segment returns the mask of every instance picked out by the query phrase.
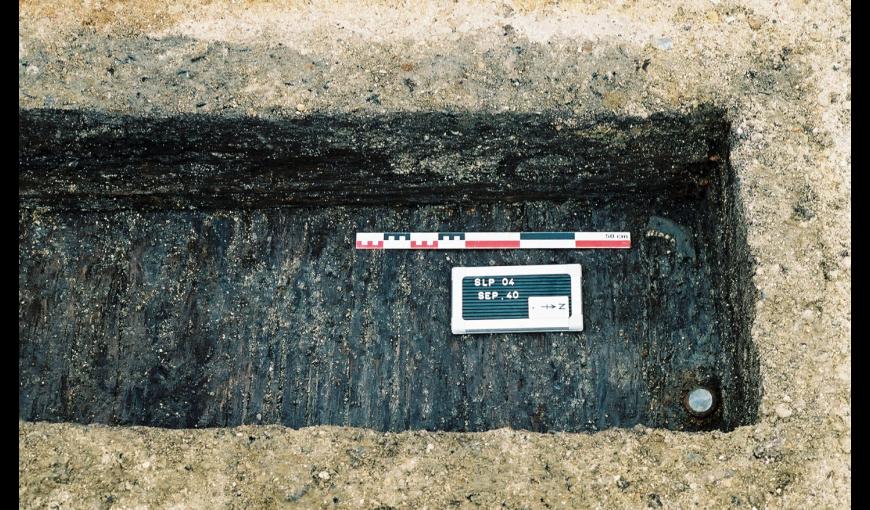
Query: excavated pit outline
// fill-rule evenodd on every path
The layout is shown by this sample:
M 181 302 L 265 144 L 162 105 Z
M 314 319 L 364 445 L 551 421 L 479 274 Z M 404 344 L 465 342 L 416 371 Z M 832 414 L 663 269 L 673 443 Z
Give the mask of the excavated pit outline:
M 142 118 L 83 111 L 29 110 L 19 111 L 19 297 L 19 414 L 22 419 L 184 427 L 232 426 L 243 423 L 336 424 L 387 430 L 417 429 L 475 431 L 507 426 L 538 431 L 590 431 L 638 424 L 681 430 L 731 429 L 757 420 L 760 391 L 759 365 L 750 334 L 754 288 L 737 180 L 729 163 L 729 124 L 723 111 L 706 106 L 688 115 L 662 113 L 645 119 L 617 118 L 576 119 L 563 113 L 400 113 L 365 117 L 320 115 L 300 120 L 193 116 Z M 588 326 L 581 334 L 524 334 L 459 337 L 449 334 L 449 268 L 455 265 L 570 263 L 584 264 L 584 312 Z M 628 252 L 588 251 L 356 252 L 352 240 L 356 230 L 628 230 L 634 245 Z M 699 384 L 716 392 L 717 407 L 706 417 L 693 416 L 684 405 L 685 395 Z

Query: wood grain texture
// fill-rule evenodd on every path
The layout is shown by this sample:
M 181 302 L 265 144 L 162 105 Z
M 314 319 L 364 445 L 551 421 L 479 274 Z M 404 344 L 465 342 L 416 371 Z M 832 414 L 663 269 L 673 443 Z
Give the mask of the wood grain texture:
M 83 203 L 98 210 L 70 210 L 66 199 L 46 209 L 51 192 L 34 190 L 57 185 L 51 178 L 30 184 L 19 213 L 19 414 L 23 419 L 189 427 L 229 426 L 244 423 L 280 423 L 294 427 L 329 423 L 386 430 L 419 429 L 477 431 L 507 426 L 540 431 L 580 431 L 638 424 L 688 430 L 732 427 L 751 422 L 757 412 L 757 363 L 741 313 L 751 291 L 747 286 L 749 265 L 726 163 L 683 166 L 702 172 L 687 183 L 674 173 L 649 193 L 631 193 L 633 181 L 610 180 L 607 187 L 573 198 L 537 199 L 534 182 L 507 179 L 502 185 L 521 190 L 515 202 L 491 196 L 479 203 L 457 202 L 445 181 L 431 193 L 444 204 L 413 204 L 389 179 L 365 189 L 372 200 L 381 194 L 385 205 L 342 205 L 346 181 L 336 181 L 322 207 L 213 208 L 198 191 L 189 195 L 202 210 L 175 210 L 178 193 L 169 190 L 147 208 L 134 198 L 121 208 L 107 207 L 104 191 L 82 176 Z M 539 264 L 582 263 L 584 332 L 455 336 L 450 333 L 450 268 L 454 266 Z M 616 230 L 633 233 L 631 250 L 500 250 L 427 252 L 354 250 L 356 231 L 410 231 Z M 721 392 L 722 405 L 710 419 L 694 420 L 684 410 L 681 399 L 692 384 L 705 384 Z M 25 165 L 27 176 L 48 175 L 44 162 Z M 131 172 L 135 165 L 113 159 L 119 172 Z M 36 149 L 25 148 L 18 157 L 28 158 Z M 228 194 L 221 204 L 239 206 Z

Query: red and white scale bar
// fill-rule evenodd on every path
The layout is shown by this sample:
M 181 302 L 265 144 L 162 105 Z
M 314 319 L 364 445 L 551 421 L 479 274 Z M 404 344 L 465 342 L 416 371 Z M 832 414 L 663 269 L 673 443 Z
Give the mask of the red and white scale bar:
M 626 232 L 397 232 L 361 232 L 356 234 L 356 248 L 380 250 L 391 249 L 444 249 L 448 250 L 471 249 L 627 249 L 631 247 L 630 233 Z

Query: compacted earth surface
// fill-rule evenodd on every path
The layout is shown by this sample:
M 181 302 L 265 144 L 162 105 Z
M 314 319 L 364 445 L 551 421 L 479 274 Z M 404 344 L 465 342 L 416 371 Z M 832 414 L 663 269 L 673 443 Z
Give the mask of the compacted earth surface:
M 337 117 L 377 118 L 426 112 L 504 115 L 543 114 L 558 132 L 602 118 L 687 118 L 714 110 L 727 121 L 725 138 L 751 259 L 752 302 L 743 319 L 750 329 L 759 398 L 746 423 L 731 430 L 683 431 L 637 425 L 568 433 L 499 428 L 482 432 L 397 431 L 335 426 L 284 427 L 269 419 L 240 413 L 242 425 L 217 428 L 169 428 L 103 425 L 82 415 L 73 422 L 30 421 L 25 407 L 19 412 L 19 496 L 21 508 L 467 508 L 848 508 L 851 504 L 851 79 L 850 6 L 844 2 L 714 0 L 652 3 L 507 1 L 503 2 L 153 2 L 20 1 L 19 5 L 19 107 L 24 113 L 69 110 L 93 115 L 159 118 L 193 114 L 279 121 Z M 38 240 L 59 238 L 73 220 L 48 200 L 24 193 L 20 203 L 20 257 L 50 253 Z M 22 342 L 51 342 L 40 317 L 52 317 L 47 308 L 34 308 L 34 275 L 21 273 L 19 327 Z M 73 349 L 64 359 L 67 370 L 58 400 L 74 405 L 93 359 Z M 35 369 L 22 357 L 19 402 L 29 404 Z M 251 212 L 219 212 L 228 223 L 248 224 Z M 121 211 L 133 232 L 148 212 Z M 70 315 L 96 313 L 92 325 L 107 324 L 98 311 L 66 306 Z M 55 333 L 68 338 L 92 333 L 65 330 Z M 65 197 L 77 196 L 73 178 Z M 81 275 L 97 283 L 100 275 Z

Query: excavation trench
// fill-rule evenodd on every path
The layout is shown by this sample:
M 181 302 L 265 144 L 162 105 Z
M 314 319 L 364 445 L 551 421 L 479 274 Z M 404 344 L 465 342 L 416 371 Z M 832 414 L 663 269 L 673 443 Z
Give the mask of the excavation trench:
M 19 415 L 22 419 L 179 427 L 219 427 L 250 423 L 279 423 L 293 427 L 334 424 L 394 431 L 412 429 L 475 431 L 509 427 L 539 431 L 591 431 L 639 424 L 681 430 L 730 429 L 756 421 L 760 391 L 757 355 L 750 336 L 753 306 L 752 267 L 734 173 L 729 164 L 729 124 L 722 110 L 703 108 L 688 114 L 662 114 L 644 118 L 599 118 L 580 121 L 557 114 L 409 113 L 374 116 L 324 115 L 288 120 L 187 116 L 149 119 L 80 111 L 28 110 L 19 111 Z M 584 332 L 456 336 L 450 331 L 450 269 L 456 266 L 581 263 Z M 357 231 L 554 231 L 630 231 L 630 250 L 355 251 Z M 687 396 L 701 387 L 714 397 L 710 412 L 693 412 Z

